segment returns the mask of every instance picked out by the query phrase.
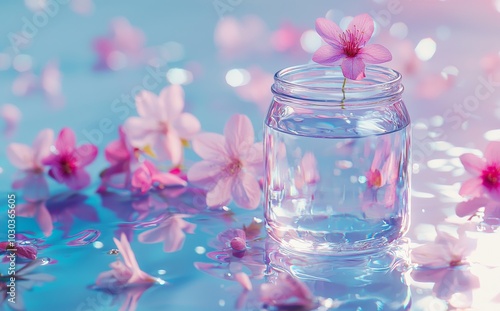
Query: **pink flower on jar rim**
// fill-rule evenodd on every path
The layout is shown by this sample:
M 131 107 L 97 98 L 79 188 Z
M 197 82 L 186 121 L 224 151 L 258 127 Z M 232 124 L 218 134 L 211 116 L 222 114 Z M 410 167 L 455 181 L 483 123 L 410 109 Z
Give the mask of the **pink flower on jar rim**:
M 316 21 L 316 31 L 327 44 L 319 48 L 313 55 L 313 61 L 323 65 L 329 66 L 340 65 L 343 73 L 344 77 L 354 80 L 362 80 L 365 76 L 365 62 L 371 64 L 377 64 L 387 62 L 392 59 L 391 53 L 384 46 L 377 44 L 366 45 L 373 33 L 374 29 L 374 23 L 372 18 L 367 14 L 363 14 L 355 17 L 343 32 L 337 24 L 324 18 L 318 18 Z

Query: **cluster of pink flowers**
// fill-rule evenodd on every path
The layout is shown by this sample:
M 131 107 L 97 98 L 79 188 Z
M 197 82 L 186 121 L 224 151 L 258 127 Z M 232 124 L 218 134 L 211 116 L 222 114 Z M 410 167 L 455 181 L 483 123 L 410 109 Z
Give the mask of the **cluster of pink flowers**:
M 21 178 L 15 180 L 12 186 L 15 189 L 22 189 L 24 198 L 28 201 L 34 202 L 47 199 L 49 194 L 47 182 L 45 178 L 45 167 L 49 167 L 48 175 L 57 182 L 65 185 L 69 188 L 75 190 L 79 190 L 84 188 L 90 184 L 90 177 L 85 168 L 95 160 L 98 151 L 96 146 L 90 144 L 86 144 L 76 147 L 76 140 L 74 132 L 68 128 L 63 128 L 54 143 L 53 138 L 53 131 L 49 129 L 42 130 L 35 139 L 32 147 L 23 144 L 15 143 L 11 143 L 7 149 L 7 155 L 11 163 L 21 171 Z

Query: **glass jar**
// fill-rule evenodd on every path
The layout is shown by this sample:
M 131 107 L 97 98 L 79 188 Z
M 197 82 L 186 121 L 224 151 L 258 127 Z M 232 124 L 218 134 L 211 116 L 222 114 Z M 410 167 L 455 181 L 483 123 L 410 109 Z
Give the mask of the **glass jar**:
M 410 119 L 402 98 L 403 87 L 400 74 L 393 70 L 378 66 L 366 66 L 366 79 L 355 81 L 349 79 L 343 88 L 344 78 L 340 68 L 310 64 L 284 69 L 276 73 L 272 89 L 274 96 L 265 121 L 265 167 L 266 171 L 265 188 L 265 215 L 268 234 L 286 248 L 306 253 L 355 254 L 373 251 L 386 246 L 403 235 L 409 227 L 410 195 Z

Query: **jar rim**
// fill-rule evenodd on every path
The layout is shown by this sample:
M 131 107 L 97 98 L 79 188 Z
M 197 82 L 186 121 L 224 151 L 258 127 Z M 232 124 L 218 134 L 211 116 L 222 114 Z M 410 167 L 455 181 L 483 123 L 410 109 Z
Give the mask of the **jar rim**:
M 365 69 L 366 77 L 361 80 L 353 80 L 347 79 L 347 83 L 343 89 L 342 84 L 344 78 L 340 66 L 324 66 L 319 64 L 311 63 L 296 66 L 288 67 L 278 71 L 274 76 L 274 83 L 272 87 L 272 92 L 276 95 L 288 97 L 301 100 L 326 102 L 337 101 L 364 101 L 396 96 L 400 97 L 403 90 L 402 77 L 400 73 L 390 68 L 376 65 L 368 65 Z M 346 98 L 342 99 L 344 93 Z

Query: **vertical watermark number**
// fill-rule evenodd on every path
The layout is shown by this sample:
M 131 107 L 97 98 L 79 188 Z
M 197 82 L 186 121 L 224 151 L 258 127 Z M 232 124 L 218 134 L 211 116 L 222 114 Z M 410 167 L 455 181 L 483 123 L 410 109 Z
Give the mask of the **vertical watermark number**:
M 8 301 L 13 304 L 17 303 L 16 302 L 16 279 L 15 275 L 16 271 L 16 211 L 16 196 L 13 192 L 7 195 L 7 203 L 8 207 L 7 212 L 8 213 L 7 228 L 8 245 L 7 249 L 9 253 L 7 257 L 9 261 L 8 272 L 9 277 L 7 283 L 7 295 L 9 296 Z

